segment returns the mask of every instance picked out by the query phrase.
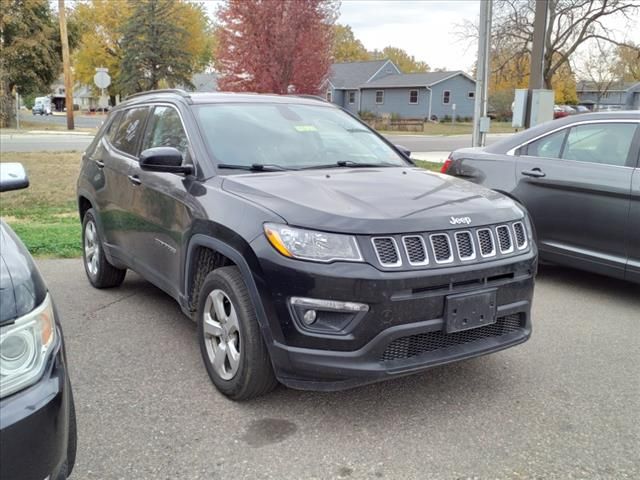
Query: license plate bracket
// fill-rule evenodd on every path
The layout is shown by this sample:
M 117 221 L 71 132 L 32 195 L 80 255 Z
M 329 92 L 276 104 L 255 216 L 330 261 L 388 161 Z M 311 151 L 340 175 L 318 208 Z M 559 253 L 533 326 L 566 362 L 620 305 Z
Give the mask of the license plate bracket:
M 482 292 L 474 292 L 450 295 L 446 296 L 445 307 L 445 329 L 446 333 L 453 333 L 476 328 L 495 323 L 497 307 L 496 302 L 496 289 Z

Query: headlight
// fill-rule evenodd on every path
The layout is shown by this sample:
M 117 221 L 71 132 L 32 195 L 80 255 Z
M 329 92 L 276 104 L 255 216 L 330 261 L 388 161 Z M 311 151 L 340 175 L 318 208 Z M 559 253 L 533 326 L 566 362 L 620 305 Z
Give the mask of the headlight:
M 265 224 L 264 229 L 266 237 L 274 248 L 283 255 L 292 258 L 322 262 L 329 262 L 338 260 L 360 262 L 362 258 L 355 237 L 348 235 L 328 233 L 291 227 L 287 225 L 273 224 Z
M 50 297 L 48 293 L 43 303 L 30 313 L 16 320 L 13 324 L 0 328 L 0 398 L 7 396 L 34 383 L 41 377 L 51 351 L 55 342 L 56 330 L 53 309 Z

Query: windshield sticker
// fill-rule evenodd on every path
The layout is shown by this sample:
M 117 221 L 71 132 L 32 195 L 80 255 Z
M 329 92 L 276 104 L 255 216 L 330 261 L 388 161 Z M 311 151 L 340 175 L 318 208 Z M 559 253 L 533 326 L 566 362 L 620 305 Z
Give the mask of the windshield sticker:
M 293 127 L 299 132 L 316 132 L 317 130 L 317 128 L 315 126 L 311 125 L 297 125 Z

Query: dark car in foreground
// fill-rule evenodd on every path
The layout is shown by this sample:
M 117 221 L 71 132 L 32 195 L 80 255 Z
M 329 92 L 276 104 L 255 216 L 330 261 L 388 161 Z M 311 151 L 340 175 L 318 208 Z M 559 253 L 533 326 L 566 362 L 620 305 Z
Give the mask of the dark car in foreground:
M 200 348 L 209 376 L 220 391 L 234 399 L 245 399 L 268 392 L 279 382 L 298 389 L 335 390 L 409 374 L 438 365 L 501 350 L 528 340 L 531 329 L 531 304 L 538 257 L 526 212 L 510 199 L 480 186 L 416 168 L 408 157 L 354 117 L 325 101 L 291 96 L 236 94 L 190 94 L 180 91 L 159 91 L 136 95 L 114 108 L 84 156 L 78 183 L 78 200 L 83 229 L 85 269 L 90 282 L 97 288 L 120 286 L 128 268 L 137 272 L 176 299 L 186 314 L 197 321 Z
M 59 318 L 50 294 L 28 251 L 9 226 L 0 220 L 0 478 L 10 480 L 44 479 L 59 480 L 67 478 L 74 466 L 76 451 L 76 423 L 72 392 L 67 369 L 67 361 Z M 0 163 L 0 192 L 24 188 L 29 184 L 21 164 Z
M 507 138 L 485 148 L 467 148 L 453 152 L 443 168 L 443 172 L 487 187 L 510 196 L 525 206 L 530 215 L 536 231 L 541 260 L 603 274 L 640 283 L 640 111 L 610 113 L 587 113 L 552 121 Z

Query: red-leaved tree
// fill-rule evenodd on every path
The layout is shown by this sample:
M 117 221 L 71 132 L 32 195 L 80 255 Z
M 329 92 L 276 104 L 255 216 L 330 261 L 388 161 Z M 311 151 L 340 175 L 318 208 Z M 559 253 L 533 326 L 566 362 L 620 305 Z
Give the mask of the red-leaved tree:
M 219 72 L 219 86 L 222 91 L 246 91 L 283 94 L 287 93 L 316 94 L 328 74 L 330 66 L 333 36 L 332 26 L 335 21 L 338 4 L 334 1 L 320 0 L 227 0 L 218 12 L 219 27 L 216 65 Z

